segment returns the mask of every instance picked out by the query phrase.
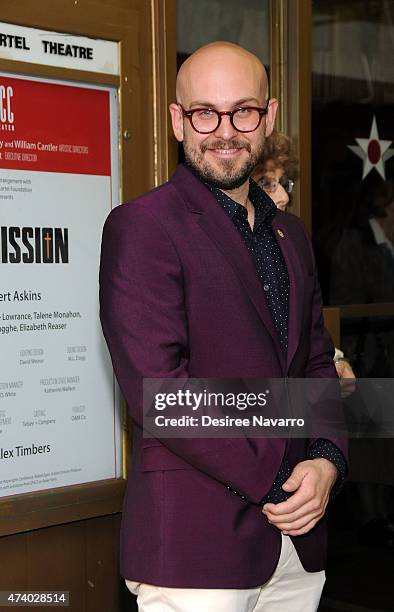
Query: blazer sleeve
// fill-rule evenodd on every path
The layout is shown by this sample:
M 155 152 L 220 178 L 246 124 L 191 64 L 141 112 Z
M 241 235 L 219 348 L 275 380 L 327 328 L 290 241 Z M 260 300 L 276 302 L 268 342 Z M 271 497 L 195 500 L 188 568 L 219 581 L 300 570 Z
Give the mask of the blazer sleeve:
M 314 273 L 314 289 L 312 301 L 312 313 L 310 333 L 310 351 L 305 374 L 305 378 L 338 379 L 334 363 L 334 346 L 331 338 L 324 325 L 322 296 L 320 286 L 312 244 L 305 228 L 302 224 L 308 244 Z M 345 416 L 343 410 L 343 403 L 341 399 L 339 386 L 327 382 L 327 399 L 322 405 L 325 418 L 329 421 L 331 416 L 333 421 L 338 423 L 342 431 L 346 430 Z M 333 461 L 338 468 L 341 482 L 345 478 L 347 471 L 348 441 L 346 437 L 330 435 L 330 437 L 323 436 L 341 452 L 340 462 L 343 467 L 339 469 L 338 462 Z M 310 440 L 309 449 L 311 457 L 317 442 L 324 437 L 319 435 Z M 324 380 L 321 385 L 317 384 L 317 389 L 323 389 Z M 313 454 L 317 457 L 325 455 Z
M 143 427 L 142 390 L 142 378 L 188 378 L 188 332 L 182 266 L 174 244 L 162 224 L 143 203 L 136 202 L 122 205 L 113 210 L 106 221 L 103 232 L 100 272 L 100 314 L 103 330 L 110 352 L 115 373 L 123 395 L 126 400 L 132 417 L 137 425 Z M 253 503 L 258 503 L 271 486 L 275 470 L 279 467 L 284 450 L 276 440 L 262 440 L 259 444 L 247 439 L 185 439 L 177 438 L 160 440 L 167 448 L 198 469 L 244 496 Z

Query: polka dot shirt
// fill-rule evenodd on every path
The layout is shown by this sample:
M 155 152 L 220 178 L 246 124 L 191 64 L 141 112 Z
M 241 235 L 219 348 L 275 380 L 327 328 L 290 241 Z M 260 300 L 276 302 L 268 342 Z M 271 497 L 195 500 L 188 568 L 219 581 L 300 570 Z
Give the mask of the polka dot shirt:
M 251 256 L 264 291 L 274 324 L 277 331 L 281 347 L 286 353 L 288 344 L 289 279 L 286 265 L 272 229 L 272 220 L 276 213 L 276 208 L 271 199 L 258 186 L 254 181 L 250 179 L 249 198 L 255 208 L 255 216 L 253 230 L 249 225 L 246 208 L 233 200 L 216 187 L 206 184 L 222 208 L 231 218 L 235 226 L 240 233 Z M 307 459 L 324 458 L 329 460 L 336 466 L 339 476 L 331 492 L 331 496 L 335 496 L 342 486 L 347 474 L 347 463 L 340 449 L 331 441 L 324 439 L 318 439 L 309 447 Z M 282 486 L 291 474 L 292 470 L 286 456 L 283 460 L 271 489 L 263 498 L 259 504 L 283 502 L 293 494 L 283 491 Z
M 271 199 L 257 185 L 254 181 L 250 180 L 249 198 L 255 208 L 255 215 L 253 229 L 249 225 L 246 208 L 233 200 L 219 189 L 208 185 L 209 188 L 223 209 L 232 219 L 235 226 L 240 233 L 251 256 L 258 276 L 261 282 L 282 349 L 286 352 L 288 343 L 289 280 L 287 268 L 279 246 L 275 238 L 271 224 L 276 212 L 276 208 Z

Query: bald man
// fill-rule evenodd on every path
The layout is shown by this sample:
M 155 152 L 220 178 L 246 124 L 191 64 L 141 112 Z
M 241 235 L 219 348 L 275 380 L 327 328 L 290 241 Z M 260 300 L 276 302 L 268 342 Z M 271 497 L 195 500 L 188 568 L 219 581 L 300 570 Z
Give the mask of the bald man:
M 214 43 L 197 50 L 182 66 L 177 79 L 177 102 L 170 105 L 174 135 L 183 144 L 186 160 L 167 184 L 113 210 L 104 227 L 100 279 L 101 319 L 116 375 L 134 421 L 133 450 L 122 523 L 121 571 L 142 612 L 298 612 L 316 611 L 324 581 L 325 527 L 323 515 L 332 489 L 338 487 L 346 473 L 345 447 L 340 439 L 213 438 L 150 438 L 143 435 L 142 382 L 144 378 L 240 378 L 255 379 L 293 377 L 335 378 L 332 343 L 323 326 L 321 299 L 310 241 L 299 218 L 279 212 L 271 200 L 249 177 L 260 158 L 265 137 L 272 132 L 278 101 L 268 98 L 267 76 L 259 60 L 244 49 L 230 43 Z

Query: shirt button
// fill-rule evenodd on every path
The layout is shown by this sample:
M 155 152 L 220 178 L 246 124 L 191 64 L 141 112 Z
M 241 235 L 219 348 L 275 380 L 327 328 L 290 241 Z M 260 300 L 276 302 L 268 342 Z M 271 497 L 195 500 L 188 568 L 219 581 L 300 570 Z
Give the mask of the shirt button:
M 269 285 L 265 284 L 264 285 L 263 287 L 264 291 L 268 292 L 270 288 Z

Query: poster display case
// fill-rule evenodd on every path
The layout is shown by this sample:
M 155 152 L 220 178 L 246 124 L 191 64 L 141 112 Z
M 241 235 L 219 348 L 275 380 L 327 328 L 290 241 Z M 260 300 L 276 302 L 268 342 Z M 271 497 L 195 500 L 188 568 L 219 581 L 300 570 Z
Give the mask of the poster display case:
M 109 357 L 100 328 L 98 298 L 98 274 L 102 228 L 106 217 L 119 197 L 117 126 L 118 95 L 116 89 L 0 74 L 0 201 L 1 213 L 0 236 L 0 267 L 2 280 L 0 294 L 0 328 L 2 363 L 0 374 L 0 497 L 56 487 L 122 477 L 120 404 Z

